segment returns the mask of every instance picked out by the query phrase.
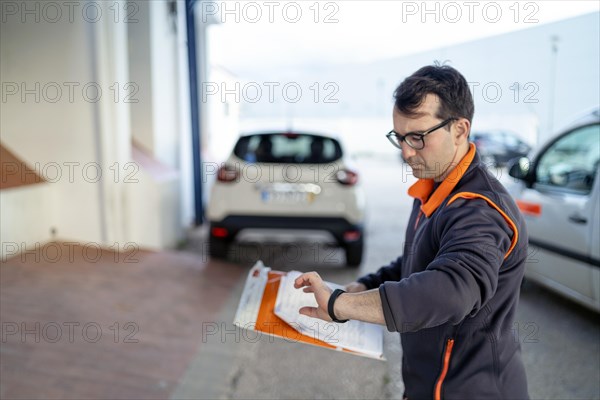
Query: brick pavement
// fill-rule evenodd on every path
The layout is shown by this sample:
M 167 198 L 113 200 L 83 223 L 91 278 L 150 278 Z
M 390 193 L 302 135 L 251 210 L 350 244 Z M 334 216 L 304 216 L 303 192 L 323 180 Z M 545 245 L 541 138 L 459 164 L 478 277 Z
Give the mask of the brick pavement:
M 13 257 L 0 264 L 0 321 L 2 325 L 2 339 L 0 345 L 0 399 L 53 398 L 59 399 L 106 398 L 118 399 L 133 398 L 168 398 L 175 389 L 201 344 L 202 321 L 212 321 L 247 268 L 229 263 L 209 262 L 202 255 L 189 252 L 155 252 L 143 251 L 127 254 L 105 250 L 97 254 L 94 248 L 71 247 L 63 243 L 49 243 L 35 252 Z

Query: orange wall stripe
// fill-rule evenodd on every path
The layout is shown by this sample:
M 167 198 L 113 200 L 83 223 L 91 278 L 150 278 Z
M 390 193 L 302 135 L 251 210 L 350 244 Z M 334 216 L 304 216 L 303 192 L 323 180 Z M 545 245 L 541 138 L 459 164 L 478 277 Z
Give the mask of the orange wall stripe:
M 511 246 L 508 251 L 504 257 L 505 260 L 510 254 L 516 245 L 518 238 L 518 230 L 516 224 L 505 214 L 503 210 L 499 207 L 490 199 L 483 195 L 477 193 L 467 192 L 460 192 L 453 196 L 447 204 L 448 206 L 457 199 L 460 198 L 471 199 L 475 199 L 480 198 L 484 200 L 491 206 L 499 212 L 510 226 L 514 233 L 511 244 Z

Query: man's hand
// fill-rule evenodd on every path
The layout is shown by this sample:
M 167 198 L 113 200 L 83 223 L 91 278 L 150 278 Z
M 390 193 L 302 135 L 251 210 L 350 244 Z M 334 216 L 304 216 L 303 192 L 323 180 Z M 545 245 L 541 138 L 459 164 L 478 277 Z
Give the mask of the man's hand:
M 352 290 L 362 293 L 346 294 L 341 295 L 336 299 L 334 314 L 339 320 L 350 319 L 385 325 L 382 303 L 378 289 L 366 290 L 366 287 L 362 284 L 355 282 L 346 286 L 346 288 L 352 285 Z M 293 282 L 296 289 L 303 288 L 304 292 L 314 294 L 318 307 L 303 307 L 299 310 L 300 314 L 315 318 L 319 318 L 328 322 L 332 321 L 328 313 L 328 302 L 331 296 L 332 291 L 316 272 L 309 272 L 301 275 Z
M 309 272 L 303 274 L 297 278 L 294 283 L 294 287 L 297 289 L 302 288 L 305 293 L 313 293 L 319 307 L 303 307 L 299 310 L 300 314 L 315 318 L 318 318 L 330 322 L 332 321 L 327 310 L 328 302 L 332 292 L 330 288 L 323 281 L 319 274 L 315 272 Z
M 367 290 L 367 288 L 364 284 L 357 282 L 353 282 L 348 284 L 345 286 L 345 291 L 349 293 L 355 293 L 365 291 Z

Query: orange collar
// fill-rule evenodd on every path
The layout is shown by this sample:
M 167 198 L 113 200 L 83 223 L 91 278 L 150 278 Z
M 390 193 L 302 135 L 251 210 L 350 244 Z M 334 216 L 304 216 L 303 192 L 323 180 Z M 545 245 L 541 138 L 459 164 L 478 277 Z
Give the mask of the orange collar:
M 408 189 L 408 194 L 412 197 L 421 200 L 421 211 L 429 218 L 431 214 L 435 211 L 448 196 L 462 177 L 470 165 L 476 153 L 476 149 L 474 144 L 470 142 L 470 147 L 468 152 L 442 182 L 431 196 L 434 187 L 434 183 L 433 179 L 420 179 Z

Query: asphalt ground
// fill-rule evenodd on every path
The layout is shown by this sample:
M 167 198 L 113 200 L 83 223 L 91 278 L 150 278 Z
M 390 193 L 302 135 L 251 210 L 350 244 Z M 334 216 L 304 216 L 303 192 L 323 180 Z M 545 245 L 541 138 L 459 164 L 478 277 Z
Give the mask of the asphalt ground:
M 384 339 L 386 363 L 264 336 L 257 341 L 252 337 L 227 333 L 223 336 L 212 335 L 207 340 L 213 344 L 204 348 L 220 349 L 229 356 L 214 355 L 220 370 L 229 370 L 227 377 L 222 376 L 219 384 L 200 385 L 188 391 L 184 383 L 173 398 L 192 398 L 202 393 L 211 393 L 208 397 L 231 398 L 326 398 L 380 398 L 401 399 L 403 391 L 400 363 L 402 350 L 397 333 L 386 333 Z M 521 344 L 528 378 L 530 395 L 534 399 L 600 399 L 600 326 L 598 315 L 530 282 L 526 282 L 521 289 L 521 298 L 514 326 L 514 336 Z M 401 252 L 407 216 L 412 204 L 405 191 L 415 181 L 406 171 L 398 159 L 360 159 L 361 180 L 368 197 L 367 247 L 364 262 L 358 270 L 345 267 L 343 251 L 309 243 L 304 246 L 269 244 L 261 246 L 250 244 L 236 246 L 232 251 L 237 262 L 249 268 L 259 257 L 273 269 L 281 270 L 318 271 L 326 280 L 343 284 L 374 270 L 396 258 Z M 242 288 L 239 283 L 231 303 L 216 322 L 225 324 L 223 330 L 235 331 L 231 324 Z M 498 178 L 507 180 L 506 171 L 499 169 L 494 171 Z M 192 242 L 202 243 L 204 234 L 201 230 Z M 212 363 L 202 354 L 203 365 Z M 197 369 L 191 376 L 201 375 Z M 213 391 L 207 392 L 205 387 L 212 387 Z
M 344 284 L 389 262 L 401 253 L 406 217 L 411 205 L 405 191 L 412 181 L 397 158 L 363 158 L 357 160 L 368 199 L 367 245 L 364 262 L 358 270 L 345 267 L 343 251 L 320 244 L 244 244 L 233 248 L 234 258 L 228 262 L 212 260 L 206 254 L 206 227 L 194 231 L 181 251 L 150 252 L 140 251 L 135 254 L 119 254 L 103 250 L 98 258 L 84 247 L 51 243 L 38 250 L 3 261 L 0 265 L 0 319 L 2 330 L 0 345 L 0 399 L 127 399 L 242 398 L 247 399 L 312 398 L 335 399 L 401 398 L 403 387 L 400 368 L 401 348 L 397 334 L 386 333 L 384 339 L 385 362 L 360 357 L 265 336 L 256 337 L 233 326 L 233 319 L 249 267 L 258 257 L 275 270 L 317 270 L 326 280 Z M 527 282 L 523 287 L 515 327 L 515 340 L 521 341 L 531 397 L 535 399 L 600 399 L 600 324 L 598 315 L 536 285 Z M 56 257 L 57 248 L 63 249 L 60 257 Z

